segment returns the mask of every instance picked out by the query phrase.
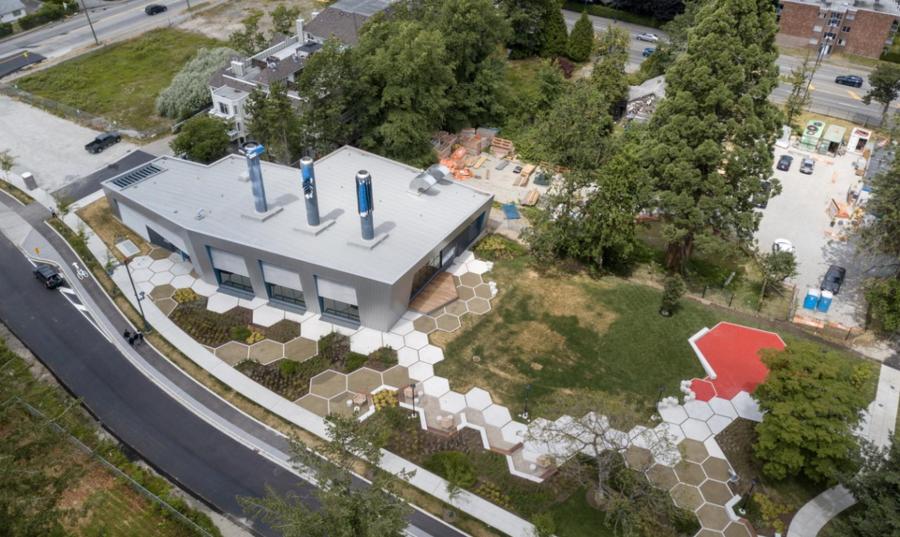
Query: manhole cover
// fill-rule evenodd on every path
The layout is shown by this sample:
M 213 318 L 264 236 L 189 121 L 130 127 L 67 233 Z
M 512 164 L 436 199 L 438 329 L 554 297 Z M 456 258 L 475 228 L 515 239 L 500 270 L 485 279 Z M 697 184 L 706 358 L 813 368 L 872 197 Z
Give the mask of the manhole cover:
M 129 239 L 116 243 L 116 247 L 126 258 L 134 256 L 140 252 L 139 248 Z

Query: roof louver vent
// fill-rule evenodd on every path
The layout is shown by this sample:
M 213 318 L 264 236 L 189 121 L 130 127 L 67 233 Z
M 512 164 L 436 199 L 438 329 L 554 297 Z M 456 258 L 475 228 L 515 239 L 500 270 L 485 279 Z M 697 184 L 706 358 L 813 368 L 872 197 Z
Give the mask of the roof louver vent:
M 122 189 L 129 187 L 148 178 L 161 172 L 162 168 L 152 163 L 151 163 L 112 180 L 112 183 Z

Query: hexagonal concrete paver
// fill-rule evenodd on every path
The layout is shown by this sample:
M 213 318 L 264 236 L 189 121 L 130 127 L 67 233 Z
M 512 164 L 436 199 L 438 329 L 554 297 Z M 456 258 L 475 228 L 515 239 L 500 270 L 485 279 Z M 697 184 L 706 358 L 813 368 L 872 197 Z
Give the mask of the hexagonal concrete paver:
M 250 346 L 249 353 L 249 358 L 255 360 L 264 365 L 284 357 L 284 344 L 267 339 Z
M 668 423 L 679 424 L 683 423 L 688 417 L 686 412 L 681 405 L 673 406 L 663 406 L 658 406 L 658 411 L 663 421 Z
M 716 530 L 723 530 L 730 524 L 730 519 L 724 507 L 707 503 L 696 510 L 697 516 L 704 528 Z
M 252 317 L 253 324 L 264 327 L 269 327 L 285 319 L 285 311 L 268 305 L 264 305 L 253 310 Z
M 167 316 L 177 307 L 178 303 L 174 299 L 168 298 L 163 298 L 155 301 L 155 305 Z
M 321 417 L 327 416 L 328 412 L 328 400 L 313 394 L 308 394 L 295 401 L 298 405 L 308 410 Z
M 649 468 L 653 463 L 653 457 L 651 451 L 645 448 L 635 446 L 631 446 L 625 449 L 624 457 L 626 462 L 630 468 L 640 471 L 643 471 Z
M 681 426 L 687 438 L 700 441 L 703 441 L 712 436 L 712 432 L 705 422 L 692 418 L 688 418 Z
M 653 485 L 663 490 L 667 491 L 673 487 L 678 483 L 678 479 L 674 471 L 671 467 L 659 464 L 655 464 L 646 471 L 647 477 Z
M 709 478 L 724 482 L 725 482 L 731 477 L 730 466 L 727 460 L 716 457 L 711 457 L 702 463 L 702 466 L 706 474 Z
M 171 284 L 174 288 L 178 289 L 191 288 L 196 280 L 196 279 L 189 275 L 176 275 L 171 282 Z
M 488 299 L 492 298 L 492 294 L 491 290 L 490 285 L 486 284 L 482 284 L 474 287 L 474 292 L 476 297 L 484 299 Z
M 199 295 L 207 297 L 210 297 L 217 293 L 217 287 L 198 278 L 190 287 Z
M 457 291 L 458 297 L 460 301 L 465 301 L 476 297 L 474 288 L 461 286 L 456 289 Z
M 347 377 L 342 373 L 332 370 L 328 370 L 313 377 L 310 381 L 310 393 L 324 397 L 330 398 L 347 391 Z
M 150 297 L 155 300 L 165 298 L 171 298 L 175 291 L 175 287 L 171 285 L 161 285 L 154 288 L 150 293 Z
M 178 262 L 173 264 L 173 265 L 169 270 L 172 274 L 176 276 L 185 275 L 189 275 L 193 269 L 192 265 L 188 262 Z
M 699 464 L 683 460 L 674 467 L 675 472 L 678 477 L 680 482 L 691 485 L 699 485 L 706 480 L 706 476 L 702 468 Z
M 247 359 L 249 355 L 249 349 L 248 345 L 234 341 L 231 341 L 217 348 L 215 352 L 215 355 L 230 365 L 234 366 L 242 361 Z
M 464 315 L 467 311 L 465 303 L 461 300 L 457 300 L 447 305 L 445 308 L 446 313 L 458 316 Z
M 723 416 L 729 417 L 733 419 L 738 417 L 736 410 L 730 401 L 719 397 L 714 397 L 709 402 L 710 407 L 713 409 L 714 413 Z
M 406 318 L 402 318 L 391 328 L 390 332 L 398 335 L 403 336 L 415 330 L 415 328 L 412 321 Z
M 450 390 L 449 382 L 446 378 L 433 376 L 421 382 L 421 390 L 425 395 L 433 397 L 440 397 L 449 392 Z
M 332 333 L 334 330 L 334 326 L 330 323 L 322 321 L 317 317 L 315 317 L 304 321 L 301 325 L 301 333 L 304 337 L 317 341 L 326 335 Z
M 490 303 L 487 299 L 479 298 L 475 298 L 467 301 L 467 306 L 468 310 L 472 313 L 481 315 L 486 313 L 491 310 Z
M 472 272 L 468 272 L 461 275 L 460 278 L 460 284 L 464 286 L 473 287 L 483 283 L 481 275 Z
M 167 272 L 161 272 L 153 275 L 149 280 L 153 285 L 158 286 L 168 284 L 172 281 L 174 277 L 171 273 Z
M 679 483 L 671 489 L 670 494 L 675 504 L 680 507 L 692 511 L 703 505 L 704 501 L 698 487 Z
M 707 502 L 724 506 L 733 496 L 732 492 L 725 483 L 713 480 L 708 480 L 699 486 L 701 493 Z
M 383 341 L 382 342 L 381 332 L 370 328 L 362 328 L 350 337 L 350 347 L 353 352 L 367 355 L 382 347 Z
M 284 344 L 284 357 L 290 359 L 302 362 L 315 356 L 318 351 L 317 346 L 317 342 L 304 337 L 297 337 Z
M 732 418 L 724 416 L 718 415 L 714 415 L 706 422 L 714 436 L 726 428 L 733 420 Z
M 705 528 L 701 528 L 693 537 L 723 537 L 722 532 Z
M 417 350 L 410 347 L 405 346 L 400 348 L 397 352 L 398 364 L 405 367 L 408 367 L 419 360 L 419 355 Z
M 348 374 L 347 379 L 347 385 L 349 390 L 358 393 L 369 394 L 376 388 L 383 385 L 381 373 L 371 369 L 364 367 Z
M 207 302 L 207 309 L 216 313 L 224 313 L 238 306 L 238 299 L 235 297 L 221 293 L 217 293 L 211 296 L 210 296 Z
M 132 278 L 135 283 L 145 282 L 149 281 L 156 274 L 148 269 L 132 269 Z
M 695 440 L 687 439 L 680 444 L 680 448 L 684 454 L 686 461 L 701 463 L 709 457 L 709 454 L 703 443 Z
M 129 264 L 132 270 L 147 269 L 152 264 L 153 260 L 151 257 L 144 255 L 140 256 L 135 256 Z
M 469 390 L 465 395 L 467 406 L 475 410 L 481 411 L 492 405 L 492 399 L 490 393 L 483 389 L 476 387 Z
M 383 346 L 396 350 L 398 350 L 406 345 L 403 336 L 398 335 L 390 332 L 382 333 Z
M 382 376 L 384 384 L 398 388 L 409 385 L 412 382 L 408 374 L 407 368 L 399 365 L 397 365 L 383 372 Z
M 755 537 L 755 534 L 744 524 L 740 522 L 731 522 L 725 529 L 723 533 L 725 537 Z
M 433 345 L 427 345 L 418 351 L 419 359 L 420 361 L 431 364 L 435 364 L 443 360 L 444 356 L 442 349 Z
M 737 413 L 740 417 L 754 421 L 761 422 L 762 420 L 762 414 L 759 409 L 759 405 L 747 391 L 740 391 L 731 401 Z
M 240 299 L 238 304 L 242 307 L 253 310 L 260 307 L 267 305 L 268 300 L 261 297 L 255 296 L 251 299 Z
M 437 317 L 436 320 L 437 329 L 446 332 L 452 332 L 459 329 L 461 324 L 458 316 L 447 313 L 444 313 Z
M 687 402 L 683 405 L 689 417 L 704 421 L 710 418 L 714 412 L 710 405 L 704 401 L 695 400 Z
M 153 262 L 149 267 L 150 270 L 156 273 L 167 272 L 174 264 L 171 260 L 167 259 L 161 259 Z
M 436 324 L 435 319 L 427 315 L 423 315 L 415 320 L 413 323 L 414 329 L 420 333 L 427 334 L 433 332 L 437 328 Z
M 433 376 L 434 375 L 433 366 L 424 362 L 419 361 L 415 363 L 408 368 L 408 374 L 411 380 L 418 381 L 423 381 Z
M 345 416 L 351 416 L 355 414 L 355 406 L 352 400 L 356 395 L 355 393 L 347 391 L 340 394 L 330 399 L 329 400 L 329 413 Z
M 418 331 L 405 335 L 405 344 L 409 347 L 417 350 L 422 348 L 426 346 L 429 342 L 427 334 Z
M 484 409 L 482 413 L 486 424 L 498 427 L 502 427 L 511 421 L 512 417 L 507 407 L 495 403 Z

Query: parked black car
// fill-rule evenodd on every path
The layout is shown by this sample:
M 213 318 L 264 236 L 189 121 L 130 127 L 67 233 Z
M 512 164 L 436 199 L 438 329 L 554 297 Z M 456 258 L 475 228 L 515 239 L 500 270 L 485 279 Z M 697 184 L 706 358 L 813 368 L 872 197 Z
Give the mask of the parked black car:
M 846 273 L 846 268 L 835 265 L 831 265 L 825 275 L 821 284 L 820 289 L 830 291 L 833 295 L 837 295 L 844 281 Z
M 777 169 L 783 171 L 788 171 L 790 168 L 794 157 L 787 155 L 782 155 L 779 159 L 777 165 Z
M 107 148 L 121 141 L 121 136 L 117 133 L 111 132 L 109 133 L 104 133 L 99 135 L 92 141 L 85 146 L 85 150 L 92 154 L 96 154 L 102 152 Z
M 54 289 L 64 284 L 64 280 L 55 267 L 43 264 L 37 266 L 33 273 L 38 280 L 48 289 Z
M 863 78 L 859 76 L 853 75 L 842 75 L 835 78 L 835 83 L 839 84 L 858 88 L 862 87 L 863 83 Z
M 145 7 L 145 13 L 151 16 L 167 11 L 167 6 L 159 4 L 151 4 Z

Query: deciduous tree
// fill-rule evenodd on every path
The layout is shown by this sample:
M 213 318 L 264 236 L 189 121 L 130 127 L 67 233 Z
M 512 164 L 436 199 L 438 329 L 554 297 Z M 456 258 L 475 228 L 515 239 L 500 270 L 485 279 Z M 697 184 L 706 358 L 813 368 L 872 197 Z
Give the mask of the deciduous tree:
M 772 148 L 781 118 L 779 112 L 767 99 L 778 82 L 774 38 L 777 29 L 773 4 L 767 0 L 723 0 L 703 4 L 696 17 L 696 23 L 689 35 L 687 48 L 675 61 L 667 74 L 667 98 L 661 102 L 650 123 L 648 166 L 656 180 L 656 199 L 663 218 L 663 233 L 668 243 L 666 263 L 670 269 L 681 271 L 696 245 L 712 250 L 723 248 L 730 241 L 749 242 L 761 219 L 752 202 L 764 192 L 763 181 L 771 179 Z
M 581 12 L 583 13 L 574 26 L 572 31 L 569 36 L 567 47 L 567 56 L 572 60 L 578 62 L 583 62 L 588 60 L 593 52 L 594 42 L 594 31 L 593 26 L 585 12 Z
M 357 77 L 350 50 L 342 46 L 336 38 L 330 38 L 324 43 L 323 47 L 309 58 L 297 82 L 299 94 L 303 96 L 304 102 L 301 107 L 300 116 L 302 145 L 316 154 L 321 155 L 350 142 L 356 133 L 357 123 L 353 108 Z
M 199 50 L 194 58 L 189 61 L 175 76 L 169 86 L 161 92 L 156 101 L 156 111 L 163 116 L 178 119 L 183 118 L 212 104 L 209 86 L 210 77 L 219 69 L 227 65 L 230 59 L 239 55 L 231 48 L 221 47 L 211 49 L 204 48 Z
M 900 334 L 900 279 L 895 278 L 871 279 L 867 284 L 865 296 L 869 306 L 869 314 L 875 323 L 875 327 L 881 332 L 887 335 Z
M 277 162 L 284 164 L 289 164 L 299 158 L 302 148 L 302 133 L 300 120 L 296 107 L 300 104 L 288 96 L 286 86 L 282 83 L 275 83 L 270 86 L 270 90 L 268 94 L 261 90 L 255 90 L 247 100 L 246 111 L 249 116 L 247 127 L 250 138 L 264 145 L 266 149 L 268 157 Z
M 867 205 L 867 212 L 874 217 L 872 221 L 862 226 L 860 233 L 864 246 L 883 253 L 900 260 L 900 159 L 895 159 L 888 169 L 872 178 L 870 185 L 871 189 L 871 195 Z
M 882 117 L 882 124 L 886 124 L 888 111 L 891 103 L 900 95 L 900 65 L 887 62 L 880 62 L 876 68 L 869 77 L 870 90 L 863 97 L 863 102 L 868 105 L 874 100 L 883 106 Z
M 547 27 L 554 15 L 554 11 L 559 11 L 560 7 L 559 0 L 499 0 L 499 5 L 505 10 L 512 29 L 507 40 L 507 45 L 510 49 L 510 58 L 518 59 L 536 56 L 544 50 L 547 39 Z
M 281 4 L 274 9 L 270 14 L 275 32 L 279 33 L 285 36 L 294 34 L 295 30 L 295 23 L 300 13 L 300 8 L 295 6 L 291 7 Z
M 892 535 L 900 535 L 900 441 L 895 440 L 889 448 L 881 450 L 867 448 L 862 469 L 846 483 L 858 503 L 858 507 L 850 510 L 847 517 L 839 527 L 841 534 L 847 537 L 874 537 Z
M 219 159 L 227 154 L 230 143 L 227 123 L 219 119 L 204 114 L 191 119 L 184 124 L 176 137 L 171 143 L 171 147 L 176 154 L 185 154 L 188 159 L 204 163 L 209 163 Z
M 758 436 L 754 449 L 756 456 L 762 461 L 764 474 L 775 479 L 781 479 L 802 474 L 815 482 L 831 481 L 849 469 L 858 450 L 857 441 L 851 430 L 857 425 L 862 410 L 869 402 L 864 389 L 869 373 L 863 364 L 852 364 L 845 357 L 807 342 L 793 342 L 783 351 L 764 351 L 763 361 L 769 370 L 766 381 L 757 388 L 755 395 L 765 418 L 756 427 Z
M 243 28 L 230 34 L 228 39 L 230 47 L 245 55 L 249 56 L 254 54 L 264 48 L 266 43 L 266 39 L 263 33 L 259 29 L 259 22 L 263 15 L 263 11 L 253 10 L 242 20 Z
M 321 456 L 294 442 L 294 462 L 299 471 L 313 471 L 317 482 L 315 495 L 320 506 L 312 508 L 295 494 L 280 495 L 270 489 L 265 498 L 239 498 L 245 510 L 277 527 L 284 537 L 402 537 L 407 526 L 409 508 L 403 500 L 393 494 L 399 477 L 382 471 L 374 471 L 371 486 L 362 488 L 353 484 L 352 474 L 354 461 L 358 456 L 376 466 L 381 457 L 380 450 L 387 438 L 385 427 L 373 427 L 371 423 L 363 425 L 353 417 L 340 417 L 332 416 L 327 419 L 329 441 L 320 450 Z
M 804 111 L 811 101 L 811 97 L 808 91 L 809 82 L 814 74 L 814 66 L 810 64 L 810 59 L 807 55 L 802 64 L 792 69 L 788 81 L 791 85 L 791 91 L 786 100 L 784 105 L 785 113 L 785 123 L 794 128 L 797 128 L 796 118 Z
M 757 253 L 757 260 L 763 276 L 763 296 L 767 295 L 770 291 L 780 293 L 784 280 L 797 275 L 797 266 L 795 256 L 793 252 L 785 251 L 775 251 L 767 253 Z

